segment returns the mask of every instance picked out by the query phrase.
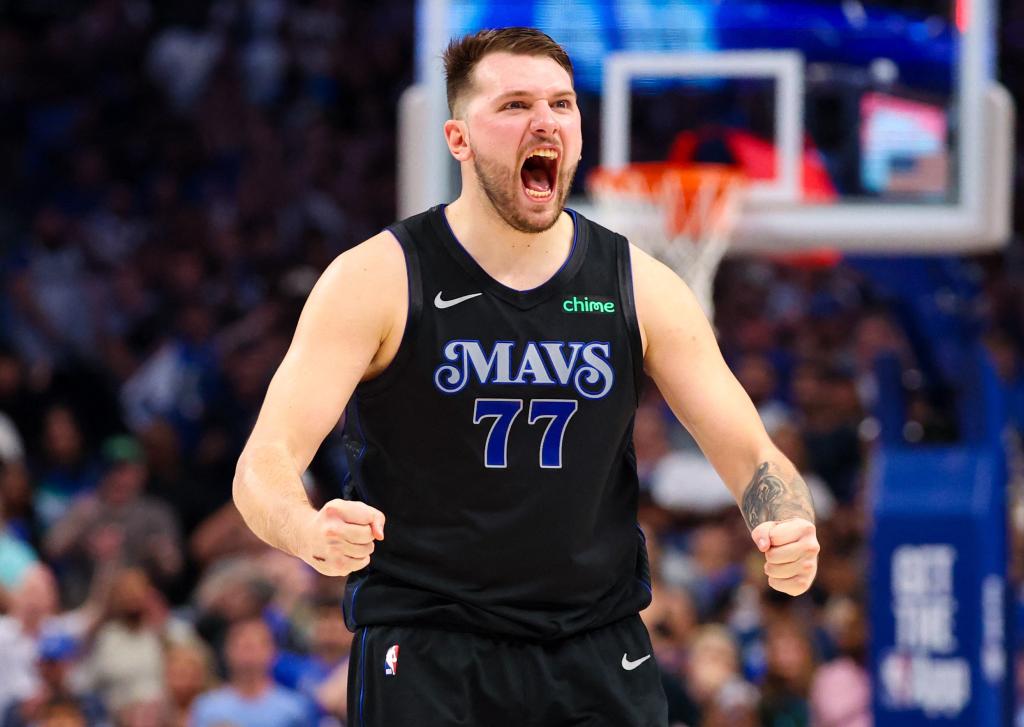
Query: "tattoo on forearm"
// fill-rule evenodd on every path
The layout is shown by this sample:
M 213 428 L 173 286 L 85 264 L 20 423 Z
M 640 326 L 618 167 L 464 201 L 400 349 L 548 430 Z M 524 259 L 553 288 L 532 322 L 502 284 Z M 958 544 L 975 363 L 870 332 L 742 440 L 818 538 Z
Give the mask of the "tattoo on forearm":
M 809 489 L 798 473 L 787 479 L 782 476 L 777 467 L 768 462 L 763 462 L 744 492 L 742 500 L 742 513 L 751 531 L 763 522 L 798 517 L 814 522 L 814 510 Z

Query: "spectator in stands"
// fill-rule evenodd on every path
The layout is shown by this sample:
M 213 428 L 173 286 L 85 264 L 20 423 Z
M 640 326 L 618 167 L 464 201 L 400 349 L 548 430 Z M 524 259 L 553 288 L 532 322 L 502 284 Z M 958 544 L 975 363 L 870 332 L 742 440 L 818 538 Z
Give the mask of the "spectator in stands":
M 274 595 L 273 587 L 255 559 L 248 558 L 240 559 L 235 558 L 222 561 L 207 569 L 193 596 L 196 628 L 206 642 L 212 646 L 218 655 L 224 654 L 228 629 L 235 622 L 265 617 Z
M 36 534 L 33 495 L 29 473 L 23 460 L 0 460 L 0 516 L 3 520 L 3 529 L 9 537 L 14 538 L 28 545 L 36 545 Z
M 249 619 L 234 623 L 230 628 L 226 640 L 225 652 L 228 668 L 228 684 L 198 698 L 192 708 L 191 723 L 192 727 L 214 727 L 221 723 L 236 723 L 250 727 L 301 727 L 309 722 L 309 705 L 297 694 L 274 684 L 270 675 L 275 653 L 273 638 L 267 625 L 260 619 Z
M 304 648 L 314 642 L 317 606 L 322 601 L 333 601 L 336 608 L 342 594 L 336 589 L 326 593 L 317 593 L 318 575 L 299 560 L 288 556 L 275 549 L 269 549 L 265 546 L 251 559 L 269 586 L 271 596 L 262 614 L 275 636 L 276 643 L 284 649 L 299 645 Z
M 693 529 L 689 538 L 687 590 L 691 593 L 702 620 L 721 618 L 731 599 L 732 594 L 742 580 L 744 573 L 738 554 L 738 543 L 727 524 L 719 522 L 706 522 Z
M 332 692 L 329 688 L 325 694 L 321 694 L 324 686 L 336 672 L 347 672 L 352 635 L 347 628 L 335 598 L 325 598 L 315 603 L 310 636 L 309 654 L 282 652 L 274 663 L 273 675 L 276 682 L 301 694 L 323 714 L 332 713 L 332 701 L 343 701 L 344 695 L 333 696 L 325 701 L 321 698 Z M 346 712 L 342 709 L 336 716 L 344 717 Z
M 332 724 L 331 719 L 336 727 L 342 727 L 346 724 L 348 701 L 348 662 L 333 670 L 317 689 L 316 696 L 317 707 L 325 714 L 327 723 Z M 326 720 L 321 718 L 321 722 Z
M 10 347 L 0 338 L 0 519 L 0 538 L 14 538 L 32 544 L 36 533 L 28 464 L 28 438 L 34 431 L 34 421 L 38 414 L 39 404 L 27 392 L 25 369 Z M 0 588 L 13 586 L 9 570 L 12 566 L 8 560 L 8 574 L 4 574 L 5 567 L 0 564 Z M 7 558 L 11 557 L 10 545 L 0 546 L 0 550 L 8 550 Z M 0 554 L 0 562 L 4 562 L 4 556 Z
M 738 648 L 734 636 L 722 625 L 705 625 L 696 633 L 690 645 L 684 672 L 684 684 L 698 706 L 701 716 L 699 724 L 703 727 L 757 727 L 758 692 L 741 676 Z
M 135 255 L 145 241 L 148 232 L 146 220 L 140 215 L 135 202 L 133 190 L 123 182 L 113 182 L 101 191 L 102 201 L 97 209 L 84 218 L 82 226 L 84 245 L 91 267 L 104 273 L 118 276 L 122 270 L 132 272 L 135 268 L 124 265 L 124 261 L 129 260 Z M 104 307 L 107 314 L 119 316 L 121 325 L 116 327 L 115 331 L 123 333 L 129 329 L 124 324 L 125 314 L 131 311 L 131 306 L 122 307 L 109 305 Z M 129 288 L 133 294 L 119 299 L 117 303 L 128 303 L 134 300 L 145 299 L 145 292 L 130 284 Z M 100 151 L 93 152 L 102 155 Z
M 192 556 L 199 565 L 206 566 L 223 559 L 238 556 L 254 555 L 265 551 L 267 546 L 254 535 L 246 525 L 232 502 L 226 502 L 216 511 L 199 524 L 192 536 L 189 545 Z
M 104 707 L 98 697 L 73 683 L 72 673 L 80 648 L 78 641 L 66 633 L 45 634 L 38 643 L 37 671 L 40 677 L 33 693 L 11 705 L 0 719 L 1 727 L 29 727 L 38 723 L 49 705 L 59 702 L 75 705 L 82 713 L 90 727 L 104 727 L 108 724 Z
M 135 439 L 125 436 L 116 436 L 104 443 L 103 452 L 107 469 L 95 494 L 81 497 L 68 514 L 51 529 L 46 538 L 46 550 L 50 557 L 61 561 L 66 565 L 64 576 L 72 593 L 78 593 L 88 584 L 94 559 L 106 561 L 113 560 L 125 566 L 142 566 L 157 583 L 168 584 L 179 574 L 182 564 L 180 536 L 175 513 L 164 503 L 144 494 L 147 470 L 142 451 Z
M 92 616 L 88 606 L 73 612 L 60 615 L 56 582 L 50 569 L 42 564 L 35 564 L 29 568 L 10 595 L 9 614 L 0 617 L 0 715 L 14 702 L 31 698 L 40 689 L 40 677 L 37 667 L 40 640 L 45 636 L 81 639 L 85 637 L 91 628 Z
M 59 698 L 53 701 L 48 702 L 41 707 L 38 720 L 33 724 L 39 727 L 95 727 L 95 723 L 89 722 L 89 717 L 76 702 Z
M 790 420 L 791 416 L 789 408 L 778 397 L 778 379 L 775 367 L 766 355 L 749 354 L 741 357 L 733 367 L 738 380 L 750 397 L 757 409 L 766 428 L 770 431 L 774 428 Z
M 866 517 L 861 510 L 847 510 L 842 517 L 833 518 L 830 524 L 831 533 L 827 536 L 828 554 L 822 563 L 816 587 L 832 598 L 847 597 L 857 601 L 862 601 L 866 586 L 864 579 L 869 555 L 864 533 L 867 529 Z
M 177 644 L 170 645 L 166 650 L 164 663 L 167 693 L 166 695 L 168 727 L 188 727 L 188 718 L 193 704 L 200 695 L 216 686 L 212 654 L 202 641 L 194 639 Z
M 132 374 L 120 390 L 126 423 L 133 430 L 144 430 L 156 420 L 165 419 L 175 427 L 187 452 L 200 440 L 203 420 L 220 384 L 219 360 L 212 340 L 213 315 L 208 305 L 197 299 L 204 278 L 203 259 L 196 251 L 181 251 L 170 260 L 171 268 L 166 272 L 173 284 L 165 291 L 175 304 L 175 327 L 155 350 Z
M 913 354 L 905 336 L 897 324 L 884 311 L 871 311 L 862 316 L 856 325 L 851 343 L 851 351 L 853 363 L 856 368 L 856 381 L 861 400 L 866 407 L 874 404 L 878 395 L 877 386 L 874 380 L 874 371 L 877 360 L 882 356 L 894 356 L 900 363 L 902 368 L 909 368 L 913 362 Z
M 98 295 L 101 299 L 99 315 L 100 336 L 102 361 L 117 382 L 127 380 L 139 364 L 151 339 L 159 329 L 159 297 L 156 290 L 150 287 L 136 258 L 127 255 L 103 278 L 104 284 L 99 287 Z
M 88 357 L 95 344 L 91 298 L 88 288 L 86 261 L 72 223 L 64 213 L 54 205 L 47 205 L 39 209 L 33 221 L 31 240 L 6 289 L 12 304 L 11 336 L 20 353 L 29 362 L 50 367 L 74 357 Z
M 806 727 L 810 726 L 809 690 L 815 667 L 815 657 L 809 636 L 804 626 L 791 616 L 786 615 L 773 620 L 766 629 L 764 640 L 767 669 L 762 687 L 762 698 L 760 708 L 760 716 L 763 727 Z
M 89 678 L 111 712 L 118 713 L 134 705 L 158 702 L 164 694 L 163 633 L 152 619 L 153 587 L 142 569 L 124 569 L 115 575 L 111 586 L 105 619 L 98 631 L 86 667 Z
M 815 672 L 810 689 L 811 720 L 814 727 L 870 727 L 872 723 L 871 690 L 870 679 L 866 666 L 867 660 L 867 630 L 866 617 L 862 606 L 852 599 L 843 597 L 828 604 L 824 616 L 826 628 L 834 640 L 838 654 L 837 658 L 824 664 Z
M 641 524 L 646 537 L 651 576 L 652 604 L 640 613 L 642 619 L 649 632 L 655 656 L 664 670 L 675 671 L 681 666 L 686 647 L 697 624 L 696 607 L 689 593 L 675 584 L 667 582 L 662 574 L 662 561 L 663 547 L 660 540 L 667 526 L 657 527 L 651 519 L 645 519 Z
M 115 716 L 115 724 L 119 727 L 161 727 L 165 724 L 166 707 L 160 699 L 154 698 L 149 700 L 133 702 L 119 709 Z
M 808 469 L 821 477 L 839 504 L 848 504 L 856 494 L 857 477 L 862 465 L 862 453 L 859 430 L 863 414 L 853 375 L 839 367 L 825 365 L 818 361 L 805 361 L 799 365 L 794 375 L 793 391 L 799 414 L 799 424 L 804 437 Z
M 25 447 L 21 436 L 12 419 L 0 409 L 0 463 L 8 462 L 10 463 L 23 461 L 25 457 Z
M 192 537 L 197 527 L 229 500 L 231 474 L 219 467 L 218 458 L 222 456 L 221 452 L 231 446 L 211 427 L 203 434 L 191 458 L 185 451 L 177 429 L 165 419 L 155 419 L 149 424 L 135 433 L 143 447 L 150 476 L 147 492 L 170 505 L 173 509 L 186 539 Z
M 76 497 L 90 492 L 96 485 L 99 475 L 97 463 L 88 448 L 77 416 L 71 408 L 63 404 L 55 404 L 46 410 L 43 421 L 41 456 L 34 466 L 34 509 L 39 521 L 39 525 L 45 529 L 57 522 L 67 513 Z
M 33 549 L 20 537 L 13 528 L 9 527 L 4 516 L 4 500 L 0 496 L 0 592 L 8 592 L 20 582 L 31 565 L 37 561 L 37 556 Z M 7 468 L 14 466 L 6 463 L 0 458 L 0 492 L 4 490 L 4 486 L 8 481 Z
M 6 338 L 0 337 L 0 409 L 15 428 L 14 434 L 8 433 L 9 440 L 4 447 L 0 457 L 9 462 L 27 457 L 34 442 L 37 438 L 42 407 L 39 395 L 30 385 L 30 373 L 25 362 Z M 0 300 L 0 324 L 3 323 L 3 304 Z
M 651 480 L 656 466 L 671 451 L 666 430 L 666 419 L 661 398 L 656 399 L 637 408 L 634 423 L 634 447 L 636 452 L 637 472 L 642 492 L 649 492 L 652 486 Z
M 807 449 L 802 432 L 791 420 L 779 419 L 770 427 L 766 428 L 775 445 L 786 455 L 801 474 L 811 493 L 815 507 L 815 514 L 819 521 L 828 521 L 835 511 L 836 501 L 834 496 L 820 476 L 809 467 Z

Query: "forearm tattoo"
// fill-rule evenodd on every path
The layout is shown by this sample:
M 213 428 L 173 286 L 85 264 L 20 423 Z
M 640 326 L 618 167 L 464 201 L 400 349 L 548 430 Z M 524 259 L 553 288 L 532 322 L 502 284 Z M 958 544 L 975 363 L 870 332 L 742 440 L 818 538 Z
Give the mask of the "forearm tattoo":
M 752 530 L 762 523 L 768 521 L 775 521 L 798 517 L 814 522 L 814 510 L 809 489 L 798 473 L 787 480 L 779 472 L 778 468 L 768 462 L 763 462 L 746 488 L 742 500 L 742 511 L 748 527 Z

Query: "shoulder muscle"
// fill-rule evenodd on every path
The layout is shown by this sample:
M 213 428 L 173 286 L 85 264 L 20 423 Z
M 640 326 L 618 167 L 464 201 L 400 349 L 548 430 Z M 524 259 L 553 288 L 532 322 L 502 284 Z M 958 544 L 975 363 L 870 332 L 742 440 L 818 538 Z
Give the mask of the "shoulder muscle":
M 666 338 L 684 336 L 692 339 L 709 336 L 715 342 L 710 326 L 695 297 L 684 282 L 675 272 L 632 243 L 630 249 L 632 274 L 638 321 L 640 326 L 646 363 L 649 356 L 657 355 L 659 346 Z
M 322 440 L 338 421 L 353 391 L 378 359 L 383 348 L 396 334 L 401 335 L 400 317 L 403 321 L 407 296 L 404 258 L 399 243 L 390 233 L 384 232 L 342 254 L 330 264 L 314 287 L 305 304 L 290 346 L 272 380 L 254 430 L 253 439 L 284 441 L 304 469 Z

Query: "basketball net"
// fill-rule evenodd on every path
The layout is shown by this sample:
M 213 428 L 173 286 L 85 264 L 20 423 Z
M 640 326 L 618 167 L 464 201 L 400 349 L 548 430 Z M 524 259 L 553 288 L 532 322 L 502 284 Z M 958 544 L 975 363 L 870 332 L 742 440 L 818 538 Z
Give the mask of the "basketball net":
M 631 163 L 620 169 L 596 168 L 588 178 L 588 188 L 600 222 L 618 233 L 676 271 L 691 288 L 709 319 L 713 319 L 713 284 L 716 271 L 730 243 L 742 199 L 742 176 L 729 166 L 708 164 L 683 165 L 661 162 Z

